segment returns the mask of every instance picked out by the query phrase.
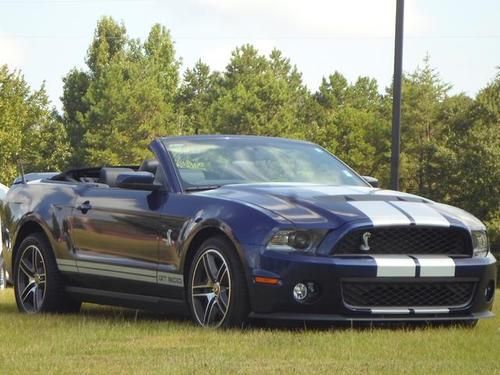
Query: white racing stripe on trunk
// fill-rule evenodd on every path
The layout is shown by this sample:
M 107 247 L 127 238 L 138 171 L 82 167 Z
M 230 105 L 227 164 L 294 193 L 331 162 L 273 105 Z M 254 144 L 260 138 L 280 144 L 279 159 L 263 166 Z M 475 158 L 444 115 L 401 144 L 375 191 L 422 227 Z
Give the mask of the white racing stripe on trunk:
M 415 260 L 408 256 L 402 255 L 376 255 L 370 256 L 375 260 L 377 267 L 377 277 L 416 277 L 416 265 Z
M 371 220 L 374 226 L 403 225 L 409 225 L 411 222 L 408 217 L 396 208 L 392 206 L 388 203 L 383 201 L 350 201 L 349 204 L 359 210 Z
M 374 308 L 376 309 L 371 309 L 371 313 L 374 314 L 409 314 L 410 312 L 410 310 L 409 309 L 401 308 Z
M 455 277 L 455 263 L 453 259 L 447 256 L 431 255 L 415 255 L 414 257 L 417 259 L 420 266 L 420 277 Z
M 414 202 L 408 202 L 394 201 L 390 203 L 397 207 L 409 215 L 414 220 L 416 225 L 426 225 L 448 227 L 450 226 L 450 222 L 430 205 L 431 204 L 426 203 Z
M 417 314 L 444 314 L 449 313 L 449 309 L 447 308 L 415 308 L 413 309 L 416 315 Z

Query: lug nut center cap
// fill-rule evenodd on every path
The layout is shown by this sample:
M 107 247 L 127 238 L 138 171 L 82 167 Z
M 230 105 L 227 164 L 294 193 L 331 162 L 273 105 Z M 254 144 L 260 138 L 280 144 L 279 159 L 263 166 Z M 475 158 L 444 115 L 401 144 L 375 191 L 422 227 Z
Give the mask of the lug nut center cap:
M 218 296 L 219 296 L 220 292 L 220 286 L 218 282 L 216 282 L 213 286 L 213 293 Z

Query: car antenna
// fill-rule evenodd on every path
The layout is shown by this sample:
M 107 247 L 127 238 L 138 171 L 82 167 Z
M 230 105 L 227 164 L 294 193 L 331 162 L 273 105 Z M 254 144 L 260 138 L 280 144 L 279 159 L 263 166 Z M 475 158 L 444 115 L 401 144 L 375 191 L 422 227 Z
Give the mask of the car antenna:
M 19 158 L 18 163 L 19 170 L 21 177 L 21 182 L 24 184 L 28 183 L 27 182 L 25 178 L 24 169 L 23 165 L 21 160 Z

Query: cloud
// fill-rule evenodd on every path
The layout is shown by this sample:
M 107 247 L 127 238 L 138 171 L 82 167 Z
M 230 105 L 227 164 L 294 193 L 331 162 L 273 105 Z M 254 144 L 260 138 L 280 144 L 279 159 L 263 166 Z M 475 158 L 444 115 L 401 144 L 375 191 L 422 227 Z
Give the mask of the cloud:
M 387 37 L 394 34 L 395 0 L 242 0 L 196 0 L 200 5 L 208 7 L 231 16 L 246 18 L 249 17 L 264 20 L 263 24 L 274 25 L 275 28 L 280 29 L 285 26 L 285 32 L 299 32 L 305 36 L 327 37 L 332 36 L 366 36 Z M 416 0 L 406 1 L 405 8 L 405 31 L 409 33 L 418 33 L 426 29 L 429 22 L 417 8 Z

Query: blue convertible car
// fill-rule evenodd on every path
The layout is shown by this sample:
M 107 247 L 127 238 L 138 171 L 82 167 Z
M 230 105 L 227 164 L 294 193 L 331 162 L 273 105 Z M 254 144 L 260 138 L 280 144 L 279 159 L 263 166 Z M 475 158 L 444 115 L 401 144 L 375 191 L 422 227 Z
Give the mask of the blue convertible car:
M 194 321 L 203 326 L 237 326 L 252 318 L 302 320 L 347 321 L 449 321 L 473 324 L 479 319 L 491 316 L 496 280 L 495 259 L 490 252 L 484 225 L 465 211 L 413 195 L 375 188 L 376 179 L 360 176 L 324 149 L 312 143 L 275 138 L 243 136 L 195 136 L 160 138 L 150 143 L 151 157 L 140 166 L 114 167 L 109 166 L 71 170 L 35 183 L 13 185 L 2 205 L 2 243 L 8 276 L 13 283 L 19 310 L 27 313 L 77 311 L 83 301 L 173 312 L 189 311 Z

